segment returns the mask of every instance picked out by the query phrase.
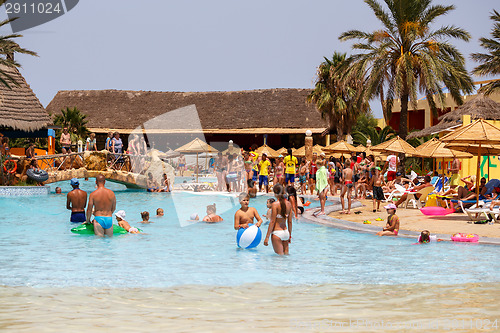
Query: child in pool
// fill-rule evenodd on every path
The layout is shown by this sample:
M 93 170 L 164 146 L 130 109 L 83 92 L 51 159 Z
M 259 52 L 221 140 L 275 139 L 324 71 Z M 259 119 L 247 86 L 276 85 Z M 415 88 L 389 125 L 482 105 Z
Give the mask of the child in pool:
M 388 216 L 386 227 L 381 231 L 376 234 L 379 236 L 397 236 L 399 231 L 400 223 L 398 216 L 394 213 L 396 213 L 396 208 L 397 208 L 395 204 L 390 204 L 384 207 L 387 210 Z
M 126 221 L 125 220 L 126 214 L 124 210 L 120 210 L 115 213 L 115 216 L 118 223 L 118 225 L 126 230 L 130 233 L 140 233 L 138 229 L 134 227 L 131 227 L 129 223 Z
M 241 228 L 248 228 L 250 224 L 254 224 L 254 218 L 258 220 L 256 224 L 258 228 L 263 222 L 257 211 L 254 207 L 249 207 L 249 200 L 250 198 L 248 194 L 243 192 L 238 197 L 241 207 L 235 214 L 234 221 L 234 229 L 237 230 Z
M 164 215 L 164 210 L 161 208 L 157 208 L 156 213 L 156 217 L 163 217 Z
M 149 213 L 150 212 L 145 211 L 141 213 L 141 218 L 144 220 L 138 223 L 142 223 L 145 224 L 154 223 L 150 221 L 149 220 L 150 216 Z
M 423 230 L 418 238 L 418 243 L 420 244 L 432 242 L 436 241 L 439 242 L 444 240 L 442 239 L 437 239 L 437 237 L 430 234 L 430 231 L 426 230 Z
M 204 222 L 211 223 L 222 222 L 223 220 L 223 218 L 218 215 L 216 215 L 216 205 L 215 203 L 212 205 L 208 205 L 206 210 L 207 214 L 203 219 Z
M 274 198 L 271 198 L 267 200 L 267 204 L 266 204 L 268 209 L 266 213 L 266 214 L 262 215 L 269 221 L 271 217 L 272 209 L 272 203 L 276 202 Z

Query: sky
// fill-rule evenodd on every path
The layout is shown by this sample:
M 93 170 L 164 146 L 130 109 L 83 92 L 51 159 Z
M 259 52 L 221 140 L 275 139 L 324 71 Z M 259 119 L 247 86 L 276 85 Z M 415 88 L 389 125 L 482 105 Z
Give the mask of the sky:
M 19 55 L 15 57 L 22 65 L 21 72 L 45 107 L 59 90 L 95 90 L 104 89 L 162 91 L 230 91 L 277 88 L 313 88 L 316 69 L 325 56 L 329 57 L 336 51 L 352 53 L 351 42 L 339 42 L 338 37 L 342 32 L 353 29 L 372 31 L 382 27 L 368 7 L 362 0 L 274 0 L 270 1 L 200 0 L 171 1 L 167 0 L 80 0 L 77 6 L 59 18 L 22 32 L 24 37 L 18 39 L 19 45 L 38 53 L 38 57 Z M 471 42 L 453 42 L 467 58 L 467 69 L 471 70 L 476 65 L 469 57 L 470 53 L 483 51 L 478 42 L 479 37 L 489 37 L 493 22 L 489 18 L 492 9 L 500 10 L 499 2 L 491 0 L 460 1 L 436 0 L 436 4 L 455 5 L 457 9 L 440 19 L 435 27 L 443 25 L 456 25 L 469 31 L 472 36 Z M 376 117 L 383 117 L 378 101 L 371 106 Z M 0 30 L 0 35 L 11 34 L 9 26 Z M 6 18 L 5 10 L 1 10 L 0 17 Z

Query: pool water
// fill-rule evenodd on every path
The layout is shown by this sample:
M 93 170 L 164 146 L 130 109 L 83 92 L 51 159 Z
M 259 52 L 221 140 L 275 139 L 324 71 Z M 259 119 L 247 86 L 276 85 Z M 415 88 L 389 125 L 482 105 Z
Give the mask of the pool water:
M 237 286 L 249 283 L 264 283 L 287 286 L 331 284 L 367 284 L 384 285 L 425 283 L 432 284 L 458 284 L 500 281 L 500 246 L 443 242 L 435 244 L 416 245 L 414 240 L 402 238 L 384 238 L 312 224 L 300 220 L 294 223 L 289 257 L 277 257 L 271 247 L 266 247 L 261 244 L 255 249 L 247 250 L 236 248 L 236 232 L 233 227 L 233 218 L 239 204 L 234 194 L 194 193 L 187 192 L 165 193 L 150 193 L 127 190 L 121 185 L 107 183 L 117 194 L 117 210 L 125 209 L 129 224 L 142 229 L 145 234 L 130 234 L 101 239 L 92 235 L 79 235 L 69 232 L 75 225 L 69 222 L 69 212 L 66 208 L 66 193 L 70 190 L 69 183 L 52 184 L 63 188 L 63 195 L 52 194 L 40 197 L 0 198 L 0 250 L 3 254 L 0 258 L 0 285 L 9 286 L 49 287 L 162 288 L 185 285 Z M 215 224 L 187 222 L 193 212 L 203 218 L 207 204 L 217 204 L 218 214 L 224 218 L 224 222 Z M 249 202 L 262 214 L 266 212 L 266 196 L 261 196 Z M 154 223 L 142 225 L 138 223 L 141 211 L 149 211 Z M 158 206 L 165 210 L 165 216 L 160 218 L 153 217 Z M 81 183 L 84 190 L 91 191 L 95 184 L 91 181 Z M 267 232 L 267 226 L 262 226 L 263 233 Z

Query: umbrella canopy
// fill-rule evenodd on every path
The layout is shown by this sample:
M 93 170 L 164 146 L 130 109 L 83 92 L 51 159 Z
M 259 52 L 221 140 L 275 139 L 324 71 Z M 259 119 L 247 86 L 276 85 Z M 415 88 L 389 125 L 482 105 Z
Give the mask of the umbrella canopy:
M 359 152 L 360 150 L 356 147 L 350 144 L 343 140 L 342 140 L 325 147 L 324 150 L 327 151 L 337 153 L 346 153 Z
M 458 129 L 441 138 L 442 142 L 457 144 L 457 143 L 472 144 L 489 144 L 496 145 L 500 144 L 500 129 L 482 119 L 480 119 L 464 127 Z
M 483 155 L 491 155 L 491 153 L 496 151 L 494 145 L 500 145 L 500 129 L 482 119 L 480 119 L 464 127 L 458 129 L 442 138 L 441 141 L 447 143 L 456 150 L 460 147 L 465 151 L 472 153 L 477 156 L 476 187 L 476 205 L 479 200 L 480 157 Z M 483 145 L 486 147 L 483 149 Z
M 447 148 L 462 152 L 471 154 L 475 156 L 479 156 L 479 152 L 483 156 L 496 156 L 500 155 L 500 145 L 493 145 L 489 144 L 481 145 L 480 150 L 479 149 L 479 145 L 454 143 L 451 143 L 446 145 Z
M 277 157 L 279 154 L 273 149 L 265 144 L 255 150 L 255 152 L 259 153 L 261 156 L 264 152 L 268 157 Z
M 180 156 L 180 153 L 178 152 L 176 152 L 171 149 L 170 149 L 166 152 L 159 153 L 159 157 L 162 158 L 174 158 Z
M 407 155 L 413 155 L 411 156 L 419 155 L 415 148 L 402 139 L 398 135 L 396 137 L 390 140 L 384 142 L 378 145 L 371 147 L 372 152 L 373 151 L 387 152 L 394 153 L 403 153 Z
M 434 139 L 428 141 L 428 143 L 424 148 L 417 149 L 418 155 L 422 157 L 437 158 L 472 158 L 472 154 L 458 150 L 454 150 L 445 143 L 441 141 L 434 138 Z M 418 147 L 422 147 L 422 145 Z
M 218 152 L 218 150 L 212 147 L 205 142 L 199 139 L 200 138 L 195 138 L 195 139 L 188 143 L 176 149 L 175 150 L 175 151 L 185 153 L 194 153 L 213 152 Z
M 293 153 L 294 156 L 298 156 L 300 157 L 305 156 L 305 146 L 302 147 L 296 150 Z M 325 148 L 319 145 L 316 145 L 312 147 L 313 151 L 314 154 L 315 152 L 318 156 L 319 155 L 322 153 L 324 153 L 323 148 Z
M 287 154 L 287 148 L 283 147 L 277 150 L 276 149 L 276 153 L 278 154 L 279 157 L 280 154 L 284 156 L 288 155 Z

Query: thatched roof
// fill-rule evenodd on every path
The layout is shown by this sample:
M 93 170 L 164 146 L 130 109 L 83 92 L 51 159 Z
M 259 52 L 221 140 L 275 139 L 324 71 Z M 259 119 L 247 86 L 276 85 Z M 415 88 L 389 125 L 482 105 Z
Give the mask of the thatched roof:
M 32 90 L 18 70 L 16 68 L 0 65 L 0 70 L 15 79 L 19 85 L 17 86 L 9 81 L 8 82 L 12 89 L 7 88 L 4 84 L 0 83 L 0 127 L 7 127 L 15 130 L 28 131 L 35 131 L 43 128 L 52 123 L 50 117 Z
M 61 109 L 68 107 L 77 107 L 82 113 L 87 115 L 88 122 L 87 127 L 101 132 L 110 129 L 122 130 L 122 132 L 139 127 L 156 117 L 167 114 L 171 111 L 192 106 L 196 108 L 199 123 L 205 132 L 220 133 L 228 132 L 239 133 L 304 133 L 306 128 L 320 134 L 327 126 L 326 121 L 322 120 L 320 114 L 313 105 L 306 104 L 306 98 L 310 91 L 306 89 L 268 89 L 262 90 L 223 92 L 173 92 L 127 91 L 113 90 L 59 91 L 47 107 L 50 112 L 59 113 Z M 187 122 L 185 117 L 180 116 L 169 120 L 168 129 L 163 128 L 166 132 L 178 130 L 195 130 L 192 125 Z M 159 134 L 162 128 L 158 128 Z
M 482 94 L 478 94 L 475 98 L 468 101 L 456 109 L 447 113 L 440 117 L 440 122 L 433 126 L 424 129 L 420 131 L 414 132 L 408 135 L 408 138 L 421 137 L 441 132 L 461 125 L 463 115 L 470 115 L 472 120 L 478 119 L 495 120 L 500 120 L 500 104 L 487 97 Z

